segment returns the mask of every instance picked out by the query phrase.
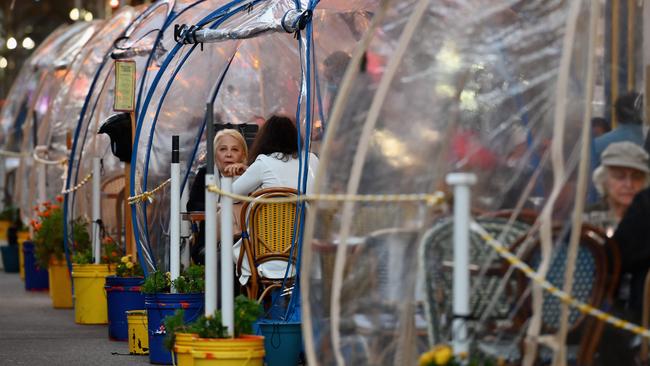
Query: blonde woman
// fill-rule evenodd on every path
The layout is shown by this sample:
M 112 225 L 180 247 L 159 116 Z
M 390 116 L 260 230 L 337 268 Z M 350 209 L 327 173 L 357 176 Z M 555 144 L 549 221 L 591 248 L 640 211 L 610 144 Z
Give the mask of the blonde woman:
M 214 158 L 217 172 L 220 178 L 228 166 L 235 164 L 239 166 L 244 166 L 248 158 L 248 149 L 244 138 L 238 130 L 230 129 L 225 129 L 218 132 L 214 139 Z M 188 211 L 205 211 L 205 183 L 206 165 L 198 170 L 190 191 L 189 199 L 186 207 Z M 205 232 L 205 221 L 199 223 L 198 237 L 191 250 L 191 256 L 194 263 L 204 264 Z M 234 233 L 240 233 L 239 220 L 240 204 L 234 206 Z

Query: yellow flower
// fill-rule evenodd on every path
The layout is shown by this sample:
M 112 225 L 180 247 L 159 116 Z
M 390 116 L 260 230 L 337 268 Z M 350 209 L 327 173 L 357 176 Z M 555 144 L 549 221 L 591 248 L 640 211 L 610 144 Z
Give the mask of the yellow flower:
M 434 360 L 437 365 L 446 365 L 450 361 L 453 356 L 453 351 L 451 347 L 447 345 L 439 345 L 434 347 L 432 351 Z
M 129 256 L 124 256 L 121 258 L 121 262 L 124 263 L 126 263 L 130 261 L 129 258 Z
M 418 364 L 418 366 L 427 366 L 431 365 L 434 359 L 434 353 L 431 351 L 427 352 L 426 352 L 420 356 Z
M 133 268 L 134 267 L 134 263 L 129 261 L 129 262 L 126 263 L 126 267 L 129 269 Z

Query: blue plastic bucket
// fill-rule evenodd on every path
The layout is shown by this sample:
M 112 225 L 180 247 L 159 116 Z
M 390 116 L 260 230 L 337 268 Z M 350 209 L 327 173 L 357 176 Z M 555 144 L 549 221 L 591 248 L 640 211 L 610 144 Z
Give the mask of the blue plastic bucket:
M 10 273 L 19 273 L 19 262 L 18 249 L 18 245 L 10 245 L 8 246 L 4 246 L 0 247 L 2 255 L 3 267 L 5 272 Z
M 264 339 L 265 350 L 266 354 L 265 359 L 267 366 L 293 366 L 298 364 L 300 354 L 302 350 L 302 342 L 301 323 L 297 322 L 287 322 L 262 320 L 258 324 Z
M 191 323 L 204 313 L 204 293 L 192 294 L 161 294 L 149 294 L 145 295 L 145 309 L 147 310 L 150 363 L 172 365 L 172 353 L 164 347 L 163 342 L 166 332 L 164 327 L 163 320 L 166 316 L 173 315 L 177 309 L 185 309 L 184 319 L 185 323 Z
M 110 340 L 124 341 L 128 341 L 128 325 L 126 311 L 144 309 L 145 304 L 144 295 L 140 292 L 142 283 L 144 282 L 144 278 L 140 277 L 118 277 L 113 275 L 106 277 L 106 283 L 104 287 L 107 295 L 108 331 Z
M 25 289 L 29 291 L 41 291 L 49 289 L 49 276 L 47 270 L 41 268 L 37 265 L 34 253 L 34 242 L 25 241 L 23 245 L 23 249 L 25 269 Z

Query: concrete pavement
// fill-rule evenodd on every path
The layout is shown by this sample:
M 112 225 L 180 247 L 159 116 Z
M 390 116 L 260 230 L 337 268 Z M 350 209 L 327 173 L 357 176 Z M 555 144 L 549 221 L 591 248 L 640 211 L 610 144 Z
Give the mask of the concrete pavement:
M 24 283 L 17 274 L 0 271 L 0 365 L 59 366 L 89 366 L 102 365 L 111 366 L 150 365 L 148 356 L 129 355 L 128 342 L 117 342 L 108 340 L 107 325 L 79 325 L 74 322 L 74 311 L 70 309 L 53 309 L 47 292 L 29 292 L 24 290 Z

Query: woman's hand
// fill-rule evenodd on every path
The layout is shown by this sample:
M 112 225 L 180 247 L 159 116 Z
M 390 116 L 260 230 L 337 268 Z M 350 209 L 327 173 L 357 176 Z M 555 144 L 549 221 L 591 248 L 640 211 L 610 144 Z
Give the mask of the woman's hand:
M 224 167 L 223 174 L 223 175 L 227 177 L 231 177 L 241 175 L 246 171 L 247 167 L 247 165 L 239 163 L 234 163 Z

